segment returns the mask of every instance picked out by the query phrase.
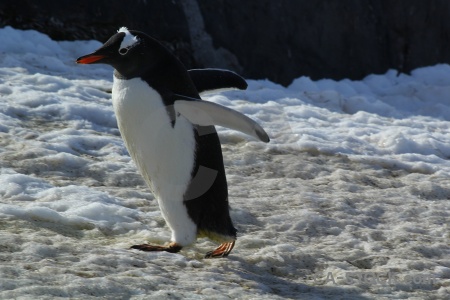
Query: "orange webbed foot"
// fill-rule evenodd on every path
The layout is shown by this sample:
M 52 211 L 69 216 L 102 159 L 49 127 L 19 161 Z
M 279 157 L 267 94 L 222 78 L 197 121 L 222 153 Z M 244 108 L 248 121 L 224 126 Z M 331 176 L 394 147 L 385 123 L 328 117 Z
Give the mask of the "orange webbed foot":
M 219 247 L 214 250 L 207 253 L 206 252 L 205 258 L 217 258 L 224 257 L 228 256 L 231 251 L 234 247 L 235 243 L 235 241 L 230 242 L 222 243 Z
M 135 249 L 148 252 L 160 251 L 164 251 L 172 253 L 176 253 L 180 251 L 182 248 L 179 244 L 172 242 L 165 246 L 146 244 L 134 245 L 129 248 L 134 249 Z

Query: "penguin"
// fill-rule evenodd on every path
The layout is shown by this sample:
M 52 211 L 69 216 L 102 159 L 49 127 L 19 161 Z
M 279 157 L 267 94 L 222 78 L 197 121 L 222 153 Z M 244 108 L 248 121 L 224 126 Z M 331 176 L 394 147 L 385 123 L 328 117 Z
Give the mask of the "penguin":
M 194 69 L 188 70 L 189 75 L 199 93 L 206 93 L 210 91 L 227 90 L 232 89 L 236 89 L 245 90 L 248 86 L 245 80 L 240 76 L 232 71 L 220 69 L 214 69 L 210 68 L 208 69 Z
M 142 176 L 157 200 L 161 213 L 172 233 L 170 241 L 167 245 L 138 244 L 130 248 L 145 251 L 165 251 L 173 253 L 179 252 L 183 247 L 193 244 L 198 237 L 206 237 L 220 244 L 217 248 L 205 254 L 205 258 L 227 257 L 235 245 L 237 234 L 229 213 L 228 189 L 220 141 L 214 125 L 218 125 L 240 131 L 264 142 L 270 142 L 269 137 L 262 127 L 250 118 L 229 108 L 210 102 L 202 100 L 199 95 L 199 91 L 224 87 L 246 88 L 246 83 L 237 74 L 222 70 L 193 70 L 189 72 L 175 56 L 157 40 L 140 31 L 129 30 L 123 26 L 103 45 L 92 53 L 79 57 L 76 62 L 82 64 L 108 64 L 114 68 L 112 95 L 112 101 L 120 133 L 127 149 Z

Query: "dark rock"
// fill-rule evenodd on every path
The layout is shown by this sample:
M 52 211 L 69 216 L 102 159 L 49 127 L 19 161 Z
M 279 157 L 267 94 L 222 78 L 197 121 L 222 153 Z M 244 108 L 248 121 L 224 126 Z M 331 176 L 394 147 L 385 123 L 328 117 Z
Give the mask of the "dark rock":
M 205 29 L 214 39 L 215 46 L 225 48 L 236 56 L 243 68 L 245 78 L 267 78 L 286 85 L 294 78 L 305 75 L 314 79 L 327 78 L 340 79 L 344 78 L 359 79 L 371 73 L 383 73 L 390 69 L 396 69 L 400 72 L 408 72 L 415 68 L 439 63 L 450 62 L 450 17 L 450 1 L 396 0 L 347 0 L 343 1 L 323 0 L 319 1 L 299 0 L 265 0 L 253 1 L 229 0 L 198 0 L 205 22 Z
M 450 2 L 445 0 L 424 1 L 420 0 L 346 0 L 342 1 L 324 0 L 248 0 L 185 0 L 163 1 L 79 0 L 75 1 L 63 0 L 1 0 L 0 5 L 0 26 L 10 25 L 16 28 L 39 30 L 58 40 L 91 39 L 106 41 L 121 25 L 146 32 L 162 40 L 189 68 L 200 67 L 217 67 L 226 68 L 239 72 L 247 78 L 265 78 L 286 85 L 299 76 L 309 76 L 314 79 L 327 78 L 340 79 L 344 78 L 359 79 L 371 73 L 383 73 L 390 69 L 396 69 L 400 72 L 408 72 L 418 67 L 450 62 Z
M 18 29 L 33 29 L 44 33 L 56 40 L 78 40 L 93 39 L 104 42 L 117 31 L 120 27 L 125 26 L 131 29 L 143 31 L 159 39 L 167 46 L 190 68 L 195 66 L 190 43 L 190 33 L 182 6 L 177 1 L 137 0 L 126 1 L 118 0 L 41 0 L 37 1 L 31 0 L 0 0 L 0 28 L 8 25 Z

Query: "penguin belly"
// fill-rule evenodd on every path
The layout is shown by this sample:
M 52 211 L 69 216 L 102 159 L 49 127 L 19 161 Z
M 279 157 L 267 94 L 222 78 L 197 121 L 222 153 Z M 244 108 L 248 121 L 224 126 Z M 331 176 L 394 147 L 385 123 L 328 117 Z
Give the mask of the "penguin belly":
M 178 116 L 173 126 L 160 94 L 149 86 L 146 82 L 139 78 L 125 80 L 114 77 L 112 96 L 114 108 L 120 132 L 127 148 L 139 171 L 157 199 L 162 214 L 172 232 L 171 241 L 183 246 L 189 245 L 195 241 L 197 234 L 197 226 L 190 217 L 182 197 L 188 188 L 192 175 L 192 170 L 195 163 L 195 155 L 196 143 L 193 126 L 184 116 Z

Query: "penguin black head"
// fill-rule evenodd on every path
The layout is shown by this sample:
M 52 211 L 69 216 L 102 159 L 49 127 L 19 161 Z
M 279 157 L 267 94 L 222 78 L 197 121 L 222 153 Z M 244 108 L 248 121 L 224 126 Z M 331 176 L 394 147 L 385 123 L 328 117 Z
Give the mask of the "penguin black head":
M 82 64 L 88 64 L 101 63 L 111 65 L 116 71 L 116 76 L 128 79 L 140 76 L 153 68 L 159 64 L 164 63 L 169 53 L 159 42 L 142 32 L 131 30 L 123 27 L 115 34 L 101 47 L 92 53 L 78 58 L 76 62 Z

